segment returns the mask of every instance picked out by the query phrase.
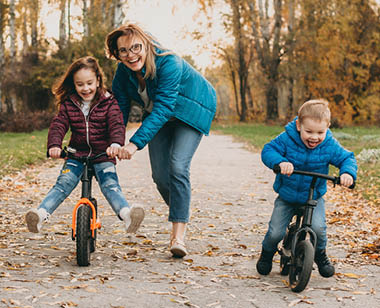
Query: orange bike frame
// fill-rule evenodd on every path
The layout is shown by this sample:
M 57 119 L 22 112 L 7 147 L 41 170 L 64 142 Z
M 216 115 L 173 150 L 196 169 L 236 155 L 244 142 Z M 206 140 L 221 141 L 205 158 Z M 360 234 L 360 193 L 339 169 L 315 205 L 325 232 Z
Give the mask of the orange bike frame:
M 90 228 L 92 233 L 92 237 L 95 238 L 95 230 L 101 228 L 101 223 L 97 221 L 96 215 L 96 211 L 95 207 L 91 201 L 89 199 L 85 198 L 81 198 L 75 206 L 73 210 L 72 219 L 72 235 L 73 239 L 75 238 L 76 234 L 76 221 L 77 211 L 80 206 L 84 204 L 86 204 L 90 206 L 92 213 L 92 217 L 90 225 Z

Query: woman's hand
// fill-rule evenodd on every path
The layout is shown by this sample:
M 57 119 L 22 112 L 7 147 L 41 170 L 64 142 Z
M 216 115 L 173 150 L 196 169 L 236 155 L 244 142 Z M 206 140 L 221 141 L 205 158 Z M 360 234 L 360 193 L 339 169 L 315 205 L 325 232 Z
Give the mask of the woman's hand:
M 279 165 L 281 169 L 281 174 L 290 176 L 293 172 L 294 171 L 294 167 L 292 163 L 288 162 L 283 162 L 279 164 Z
M 130 160 L 137 150 L 137 146 L 133 143 L 130 142 L 125 146 L 118 149 L 118 155 L 117 155 L 120 160 L 122 159 L 126 159 Z
M 62 151 L 61 148 L 57 147 L 54 147 L 50 148 L 48 152 L 50 157 L 53 158 L 60 158 L 61 152 Z
M 346 187 L 350 187 L 353 183 L 354 182 L 353 178 L 350 174 L 346 173 L 343 173 L 340 177 L 340 184 Z

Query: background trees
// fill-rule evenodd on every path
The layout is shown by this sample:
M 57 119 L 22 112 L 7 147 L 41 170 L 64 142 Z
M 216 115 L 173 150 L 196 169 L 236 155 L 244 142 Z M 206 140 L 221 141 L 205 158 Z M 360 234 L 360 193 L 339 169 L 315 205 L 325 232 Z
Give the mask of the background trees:
M 329 100 L 335 125 L 339 126 L 355 124 L 378 124 L 380 120 L 380 80 L 379 37 L 380 29 L 378 5 L 371 0 L 198 0 L 199 6 L 198 19 L 216 8 L 224 8 L 218 19 L 210 18 L 195 31 L 197 39 L 205 35 L 218 22 L 223 24 L 226 37 L 233 38 L 227 43 L 205 44 L 220 61 L 216 65 L 201 69 L 217 89 L 219 101 L 217 117 L 249 121 L 283 122 L 294 116 L 300 104 L 309 98 L 323 97 Z M 54 109 L 50 90 L 53 83 L 74 59 L 89 54 L 98 58 L 105 72 L 109 87 L 116 63 L 106 58 L 104 52 L 104 37 L 110 30 L 122 24 L 130 3 L 126 0 L 0 0 L 0 113 L 45 111 Z M 59 33 L 54 41 L 46 37 L 41 8 L 46 5 L 58 12 Z M 80 16 L 72 14 L 73 7 L 82 9 Z M 180 5 L 174 1 L 173 6 Z

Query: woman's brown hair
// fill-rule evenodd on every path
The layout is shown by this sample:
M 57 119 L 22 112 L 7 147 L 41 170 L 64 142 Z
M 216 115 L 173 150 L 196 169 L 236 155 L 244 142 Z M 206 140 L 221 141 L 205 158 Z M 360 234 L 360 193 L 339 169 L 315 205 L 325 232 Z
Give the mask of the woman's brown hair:
M 76 93 L 74 81 L 74 74 L 81 69 L 88 69 L 94 72 L 99 83 L 96 94 L 93 100 L 95 103 L 101 94 L 105 93 L 106 89 L 104 83 L 104 75 L 100 66 L 95 58 L 91 56 L 87 56 L 78 59 L 72 63 L 62 77 L 58 79 L 56 83 L 52 86 L 52 92 L 55 97 L 58 107 L 66 98 L 72 94 Z
M 155 56 L 163 56 L 174 53 L 162 47 L 155 39 L 152 35 L 148 33 L 143 31 L 138 25 L 134 24 L 128 24 L 120 27 L 114 30 L 108 34 L 105 41 L 106 49 L 109 58 L 115 58 L 116 60 L 120 60 L 120 57 L 118 55 L 118 49 L 117 42 L 118 38 L 123 36 L 132 37 L 137 37 L 141 39 L 146 49 L 146 53 L 147 55 L 145 63 L 145 67 L 146 71 L 143 79 L 154 78 L 156 74 Z M 165 50 L 165 52 L 158 54 L 155 49 L 155 47 Z

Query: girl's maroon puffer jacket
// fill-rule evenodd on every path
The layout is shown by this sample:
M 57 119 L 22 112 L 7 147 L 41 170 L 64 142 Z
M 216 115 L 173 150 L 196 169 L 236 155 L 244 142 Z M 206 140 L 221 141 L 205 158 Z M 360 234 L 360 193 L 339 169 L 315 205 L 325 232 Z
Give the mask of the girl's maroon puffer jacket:
M 100 96 L 96 103 L 91 106 L 88 116 L 87 115 L 86 119 L 80 107 L 80 97 L 76 94 L 72 95 L 60 105 L 59 111 L 52 121 L 49 129 L 47 149 L 54 147 L 62 148 L 62 142 L 65 135 L 70 128 L 71 136 L 69 146 L 77 150 L 76 155 L 79 156 L 95 155 L 105 151 L 113 143 L 117 143 L 123 146 L 125 141 L 125 128 L 122 115 L 117 102 L 113 95 L 108 92 Z M 116 160 L 102 156 L 95 162 L 111 161 L 116 164 Z

